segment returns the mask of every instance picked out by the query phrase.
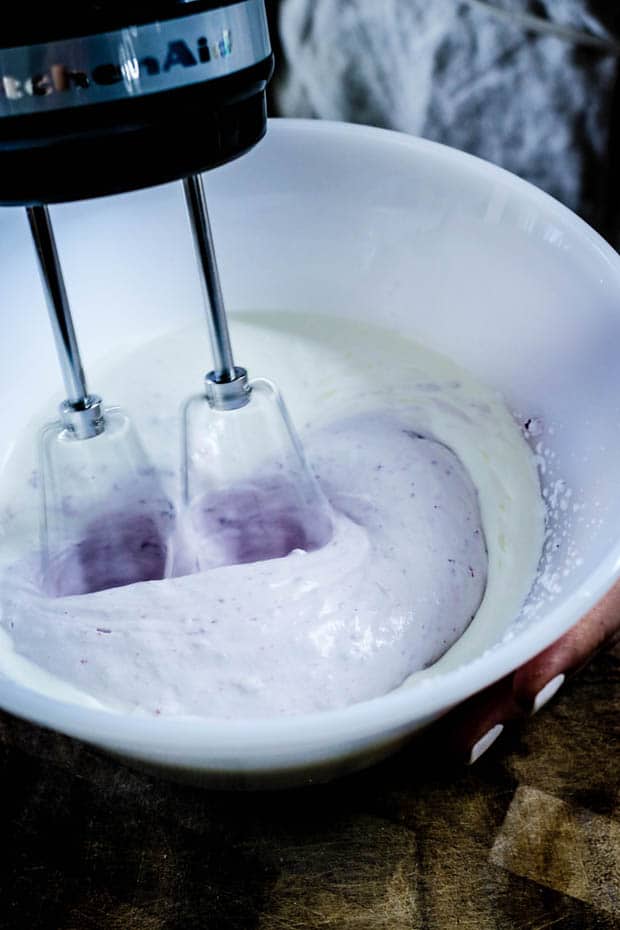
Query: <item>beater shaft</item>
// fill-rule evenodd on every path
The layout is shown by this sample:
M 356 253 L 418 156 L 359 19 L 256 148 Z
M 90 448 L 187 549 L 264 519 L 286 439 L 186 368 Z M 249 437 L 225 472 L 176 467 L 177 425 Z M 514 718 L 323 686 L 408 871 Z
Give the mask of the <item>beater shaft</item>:
M 64 425 L 78 438 L 83 439 L 97 436 L 105 429 L 100 398 L 89 394 L 68 298 L 48 208 L 44 205 L 33 205 L 26 208 L 28 218 L 37 256 L 58 357 L 68 398 L 60 407 Z
M 235 366 L 232 350 L 227 318 L 222 292 L 203 183 L 200 175 L 194 174 L 183 179 L 186 202 L 199 266 L 207 300 L 207 318 L 215 369 L 207 374 L 205 380 L 206 395 L 210 403 L 220 409 L 237 409 L 248 403 L 250 390 L 245 369 Z
M 202 179 L 199 175 L 190 175 L 184 179 L 183 184 L 197 256 L 204 283 L 210 309 L 209 326 L 214 362 L 214 372 L 221 381 L 235 381 L 235 367 L 225 308 L 215 253 L 213 240 Z

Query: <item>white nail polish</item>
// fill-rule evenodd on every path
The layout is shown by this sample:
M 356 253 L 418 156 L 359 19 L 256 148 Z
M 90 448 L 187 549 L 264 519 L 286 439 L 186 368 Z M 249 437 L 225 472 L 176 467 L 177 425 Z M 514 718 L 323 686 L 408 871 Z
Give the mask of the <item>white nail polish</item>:
M 560 688 L 565 680 L 565 675 L 560 673 L 549 681 L 537 694 L 534 700 L 531 713 L 535 714 L 546 704 L 550 701 Z
M 496 724 L 483 735 L 474 745 L 471 750 L 470 757 L 467 764 L 471 765 L 474 764 L 495 741 L 500 735 L 504 728 L 504 724 Z

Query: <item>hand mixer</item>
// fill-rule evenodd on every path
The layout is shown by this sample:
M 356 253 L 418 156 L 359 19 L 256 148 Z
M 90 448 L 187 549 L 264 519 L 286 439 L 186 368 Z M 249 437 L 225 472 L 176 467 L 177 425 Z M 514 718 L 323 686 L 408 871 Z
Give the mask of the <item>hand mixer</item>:
M 276 386 L 262 378 L 252 381 L 234 362 L 200 172 L 237 158 L 260 140 L 266 129 L 265 91 L 273 64 L 263 0 L 97 0 L 76 0 L 59 6 L 40 2 L 12 10 L 11 22 L 5 22 L 0 51 L 0 203 L 26 205 L 68 397 L 61 407 L 61 421 L 46 428 L 42 437 L 43 546 L 46 586 L 52 594 L 74 594 L 201 569 L 226 562 L 271 558 L 323 544 L 331 527 L 327 505 L 304 459 L 302 448 Z M 175 526 L 174 509 L 163 493 L 127 415 L 117 408 L 104 408 L 99 397 L 88 392 L 47 204 L 127 191 L 181 178 L 207 299 L 214 368 L 205 378 L 205 392 L 187 402 L 184 409 L 182 480 L 187 517 Z

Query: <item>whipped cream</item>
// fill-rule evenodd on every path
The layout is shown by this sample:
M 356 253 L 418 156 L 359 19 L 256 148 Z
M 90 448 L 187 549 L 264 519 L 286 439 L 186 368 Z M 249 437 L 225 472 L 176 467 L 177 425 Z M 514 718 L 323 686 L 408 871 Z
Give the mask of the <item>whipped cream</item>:
M 0 479 L 1 672 L 49 694 L 122 712 L 237 717 L 313 712 L 368 699 L 398 687 L 438 661 L 447 663 L 458 639 L 463 661 L 489 622 L 501 631 L 516 617 L 531 585 L 542 546 L 544 513 L 532 454 L 501 398 L 448 360 L 408 340 L 379 329 L 325 317 L 254 313 L 234 319 L 233 334 L 238 356 L 253 374 L 267 374 L 280 384 L 318 480 L 333 508 L 333 531 L 327 543 L 310 551 L 296 546 L 284 557 L 215 566 L 206 571 L 65 597 L 47 597 L 41 592 L 36 551 L 38 512 L 34 441 L 40 418 L 21 435 Z M 130 411 L 169 500 L 179 502 L 179 405 L 184 396 L 195 391 L 209 351 L 198 327 L 141 346 L 121 360 L 101 366 L 94 381 L 98 390 Z

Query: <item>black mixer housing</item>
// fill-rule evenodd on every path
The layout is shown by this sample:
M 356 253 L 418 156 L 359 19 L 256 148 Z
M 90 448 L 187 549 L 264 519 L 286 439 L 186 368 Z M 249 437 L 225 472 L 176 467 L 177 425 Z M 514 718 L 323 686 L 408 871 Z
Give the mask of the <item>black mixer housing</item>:
M 11 22 L 3 29 L 0 51 L 0 203 L 7 205 L 52 203 L 94 197 L 155 185 L 215 167 L 241 155 L 259 141 L 266 131 L 266 86 L 274 70 L 263 0 L 185 0 L 157 0 L 149 2 L 114 0 L 77 0 L 59 5 L 48 2 L 25 4 L 21 12 L 13 9 Z M 54 63 L 33 73 L 30 62 L 45 59 Z M 148 31 L 148 54 L 140 56 L 140 48 Z M 238 35 L 246 27 L 257 35 Z M 68 49 L 69 61 L 61 60 Z

